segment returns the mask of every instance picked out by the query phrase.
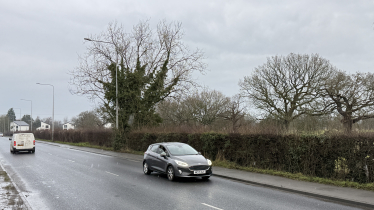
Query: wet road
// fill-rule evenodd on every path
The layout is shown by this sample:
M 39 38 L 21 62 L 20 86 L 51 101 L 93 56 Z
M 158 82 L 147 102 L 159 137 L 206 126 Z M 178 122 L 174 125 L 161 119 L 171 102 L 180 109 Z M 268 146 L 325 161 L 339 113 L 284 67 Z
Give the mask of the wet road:
M 342 210 L 355 208 L 304 196 L 266 188 L 244 184 L 212 176 L 209 181 L 184 179 L 173 182 L 168 181 L 166 176 L 154 173 L 148 176 L 143 174 L 141 162 L 80 151 L 71 149 L 67 146 L 60 147 L 36 142 L 36 154 L 22 153 L 14 155 L 9 152 L 9 140 L 5 137 L 0 137 L 0 160 L 9 174 L 14 180 L 26 197 L 33 209 L 142 209 L 201 209 L 205 210 L 234 209 L 336 209 Z

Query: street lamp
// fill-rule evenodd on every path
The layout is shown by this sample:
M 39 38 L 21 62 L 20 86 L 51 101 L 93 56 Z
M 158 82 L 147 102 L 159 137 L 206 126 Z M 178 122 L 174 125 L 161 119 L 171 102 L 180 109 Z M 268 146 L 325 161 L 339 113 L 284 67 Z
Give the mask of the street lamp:
M 33 131 L 32 128 L 33 121 L 32 120 L 32 100 L 22 99 L 19 100 L 30 101 L 31 103 L 31 117 L 30 115 L 31 119 L 31 133 Z
M 116 49 L 116 127 L 118 130 L 118 90 L 117 73 L 117 69 L 119 69 L 118 58 L 118 51 L 117 46 L 110 42 L 103 41 L 97 40 L 93 40 L 88 38 L 84 38 L 84 40 L 94 42 L 98 42 L 110 44 L 114 45 Z
M 41 85 L 45 85 L 52 86 L 53 88 L 53 105 L 52 120 L 52 142 L 53 140 L 54 128 L 54 86 L 50 84 L 45 84 L 37 83 L 35 84 Z

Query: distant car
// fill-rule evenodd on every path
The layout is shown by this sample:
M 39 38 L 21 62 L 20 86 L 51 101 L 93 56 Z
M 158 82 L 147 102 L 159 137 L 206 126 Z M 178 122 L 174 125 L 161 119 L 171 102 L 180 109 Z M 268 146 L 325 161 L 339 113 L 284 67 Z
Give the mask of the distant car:
M 212 162 L 199 153 L 194 148 L 187 144 L 175 142 L 169 142 L 167 143 L 158 143 L 150 145 L 144 155 L 143 166 L 143 170 L 144 174 L 149 175 L 154 171 L 156 172 L 165 173 L 170 181 L 174 181 L 176 177 L 186 177 L 193 178 L 200 177 L 203 179 L 209 179 L 212 174 Z
M 1 131 L 0 133 L 0 137 L 3 137 L 3 133 Z
M 35 153 L 35 138 L 33 134 L 34 133 L 16 133 L 10 138 L 8 139 L 12 142 L 10 142 L 10 152 L 14 154 L 21 151 L 27 151 L 33 153 Z

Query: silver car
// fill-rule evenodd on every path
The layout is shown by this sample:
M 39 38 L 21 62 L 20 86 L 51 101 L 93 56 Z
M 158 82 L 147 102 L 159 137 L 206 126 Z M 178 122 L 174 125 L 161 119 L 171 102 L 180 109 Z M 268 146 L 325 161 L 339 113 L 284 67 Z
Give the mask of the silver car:
M 212 174 L 212 162 L 208 159 L 207 159 L 188 144 L 181 143 L 175 142 L 169 142 L 165 143 L 158 143 L 150 145 L 147 150 L 144 154 L 143 166 L 143 170 L 144 174 L 148 175 L 153 171 L 167 174 L 167 178 L 172 181 L 177 177 L 186 177 L 193 178 L 200 177 L 203 179 L 209 179 Z

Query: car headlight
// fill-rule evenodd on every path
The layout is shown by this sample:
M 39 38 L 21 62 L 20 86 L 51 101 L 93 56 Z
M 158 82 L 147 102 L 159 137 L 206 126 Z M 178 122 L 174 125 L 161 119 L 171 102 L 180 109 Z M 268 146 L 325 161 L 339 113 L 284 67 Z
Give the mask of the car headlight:
M 211 167 L 212 163 L 211 160 L 207 159 L 208 166 L 209 164 Z
M 174 160 L 179 166 L 188 167 L 188 164 L 184 162 L 176 160 Z

